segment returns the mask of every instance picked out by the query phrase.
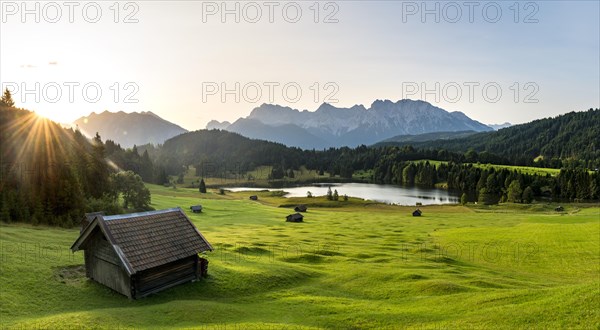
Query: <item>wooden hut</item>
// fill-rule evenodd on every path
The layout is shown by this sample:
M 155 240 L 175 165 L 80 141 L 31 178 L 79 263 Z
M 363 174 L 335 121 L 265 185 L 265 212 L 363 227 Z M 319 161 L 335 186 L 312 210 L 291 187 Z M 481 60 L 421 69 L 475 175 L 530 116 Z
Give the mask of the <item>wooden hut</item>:
M 201 213 L 203 208 L 201 205 L 193 205 L 195 206 L 191 206 L 190 209 L 191 209 L 193 213 Z
M 307 212 L 307 206 L 302 204 L 303 205 L 299 205 L 294 208 L 295 212 Z
M 253 195 L 248 198 L 251 200 L 256 201 L 258 200 L 258 196 L 257 195 Z
M 287 216 L 286 219 L 287 222 L 303 222 L 303 215 L 299 213 L 295 213 Z
M 422 211 L 420 209 L 416 209 L 418 210 L 413 211 L 412 215 L 415 216 L 420 216 L 422 215 Z
M 212 247 L 186 216 L 181 208 L 110 216 L 98 214 L 83 228 L 80 235 L 71 247 L 72 251 L 84 250 L 86 276 L 132 299 L 140 298 L 183 283 L 198 280 L 201 276 L 206 275 L 208 261 L 198 256 L 201 252 L 212 251 Z

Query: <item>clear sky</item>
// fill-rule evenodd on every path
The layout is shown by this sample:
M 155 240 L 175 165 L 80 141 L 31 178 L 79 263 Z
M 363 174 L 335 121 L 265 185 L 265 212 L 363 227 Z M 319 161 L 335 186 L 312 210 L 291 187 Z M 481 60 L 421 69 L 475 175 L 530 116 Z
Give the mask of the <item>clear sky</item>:
M 62 122 L 68 122 L 92 112 L 111 111 L 151 111 L 190 130 L 203 128 L 210 119 L 231 121 L 244 116 L 262 103 L 274 103 L 313 111 L 325 100 L 341 108 L 363 103 L 367 107 L 376 99 L 423 99 L 450 111 L 462 111 L 472 118 L 485 123 L 520 123 L 543 117 L 600 106 L 600 10 L 598 1 L 560 1 L 510 2 L 434 2 L 388 1 L 276 2 L 227 2 L 224 9 L 220 2 L 189 1 L 162 1 L 104 2 L 83 2 L 71 7 L 63 2 L 27 2 L 25 8 L 18 2 L 2 1 L 0 23 L 0 83 L 13 90 L 17 105 Z

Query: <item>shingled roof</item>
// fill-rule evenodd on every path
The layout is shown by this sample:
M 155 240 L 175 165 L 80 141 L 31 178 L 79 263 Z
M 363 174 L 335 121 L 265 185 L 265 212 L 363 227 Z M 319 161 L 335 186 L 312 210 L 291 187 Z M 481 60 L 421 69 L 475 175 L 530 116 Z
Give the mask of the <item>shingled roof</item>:
M 97 215 L 82 232 L 70 249 L 74 252 L 86 248 L 87 239 L 94 230 L 101 230 L 109 243 L 110 243 L 121 260 L 127 272 L 131 275 L 141 271 L 161 265 L 212 249 L 212 247 L 204 237 L 191 222 L 180 208 L 110 216 Z

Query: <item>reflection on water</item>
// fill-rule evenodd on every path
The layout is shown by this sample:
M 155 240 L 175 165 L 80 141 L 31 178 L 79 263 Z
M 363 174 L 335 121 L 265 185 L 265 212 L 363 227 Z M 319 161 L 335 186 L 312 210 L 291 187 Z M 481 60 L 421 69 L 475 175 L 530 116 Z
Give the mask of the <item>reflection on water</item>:
M 451 204 L 459 202 L 459 198 L 446 190 L 438 189 L 428 189 L 413 187 L 406 187 L 391 185 L 368 184 L 362 183 L 346 183 L 334 184 L 320 183 L 312 185 L 277 189 L 287 191 L 286 197 L 306 197 L 309 190 L 313 196 L 322 196 L 326 195 L 328 188 L 337 190 L 340 196 L 347 195 L 351 197 L 355 197 L 392 204 L 407 205 L 415 205 L 416 203 L 429 204 Z M 226 188 L 232 191 L 255 190 L 253 191 L 266 190 L 265 188 L 255 188 L 237 187 L 235 188 Z

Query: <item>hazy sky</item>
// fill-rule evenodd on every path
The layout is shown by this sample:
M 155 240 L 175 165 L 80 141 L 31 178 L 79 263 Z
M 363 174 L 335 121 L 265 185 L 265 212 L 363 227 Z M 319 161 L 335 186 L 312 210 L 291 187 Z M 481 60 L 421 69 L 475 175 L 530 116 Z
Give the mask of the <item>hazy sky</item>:
M 325 100 L 341 108 L 363 103 L 367 107 L 376 99 L 423 99 L 450 111 L 462 111 L 472 118 L 485 123 L 520 122 L 600 106 L 600 10 L 598 1 L 566 1 L 508 2 L 425 2 L 396 1 L 278 2 L 228 2 L 222 8 L 222 2 L 168 1 L 98 2 L 81 2 L 75 7 L 62 2 L 27 2 L 25 8 L 18 2 L 2 1 L 0 24 L 0 82 L 13 90 L 17 105 L 64 123 L 93 112 L 110 111 L 151 111 L 188 129 L 204 128 L 210 119 L 231 121 L 244 116 L 262 103 L 274 103 L 313 111 Z

